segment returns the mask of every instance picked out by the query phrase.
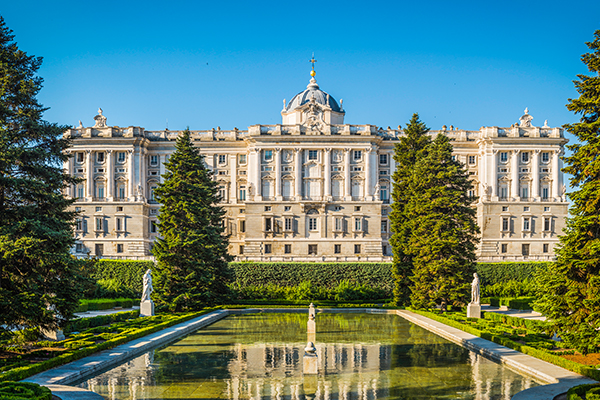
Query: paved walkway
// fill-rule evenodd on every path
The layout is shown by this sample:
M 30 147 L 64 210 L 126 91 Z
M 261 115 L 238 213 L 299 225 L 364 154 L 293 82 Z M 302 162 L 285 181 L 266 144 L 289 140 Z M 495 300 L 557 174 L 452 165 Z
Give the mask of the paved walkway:
M 117 308 L 104 310 L 90 311 L 79 313 L 77 313 L 73 314 L 77 317 L 81 317 L 84 318 L 93 317 L 101 315 L 105 315 L 117 313 L 124 312 L 139 310 L 140 308 L 139 306 L 135 306 L 131 308 Z
M 536 320 L 545 321 L 546 317 L 536 311 L 530 310 L 502 309 L 498 307 L 494 307 L 489 305 L 482 305 L 481 307 L 482 311 L 491 312 L 519 318 Z

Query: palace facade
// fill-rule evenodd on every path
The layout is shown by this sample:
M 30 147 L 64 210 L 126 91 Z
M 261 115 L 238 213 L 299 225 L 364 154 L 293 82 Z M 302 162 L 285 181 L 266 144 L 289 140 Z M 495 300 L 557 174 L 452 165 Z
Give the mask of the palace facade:
M 192 130 L 192 136 L 219 185 L 227 232 L 230 236 L 230 253 L 240 260 L 287 261 L 391 261 L 390 226 L 392 175 L 395 169 L 394 147 L 402 133 L 401 129 L 345 124 L 343 104 L 319 88 L 313 74 L 306 89 L 283 105 L 281 125 L 252 125 L 246 130 Z M 460 130 L 451 126 L 429 134 L 445 134 L 453 141 L 455 157 L 466 165 L 475 187 L 472 192 L 481 234 L 478 256 L 480 261 L 525 260 L 550 260 L 565 223 L 567 208 L 560 157 L 567 141 L 561 128 L 535 127 L 526 109 L 519 122 L 508 127 L 483 127 L 476 131 Z M 154 240 L 159 234 L 156 226 L 161 205 L 154 199 L 154 191 L 161 181 L 165 162 L 173 151 L 179 131 L 150 131 L 138 126 L 108 126 L 100 109 L 93 127 L 78 126 L 65 132 L 72 140 L 71 156 L 65 167 L 68 173 L 81 178 L 83 182 L 67 189 L 66 195 L 77 199 L 73 207 L 81 213 L 75 229 L 76 243 L 74 254 L 113 258 L 150 259 Z

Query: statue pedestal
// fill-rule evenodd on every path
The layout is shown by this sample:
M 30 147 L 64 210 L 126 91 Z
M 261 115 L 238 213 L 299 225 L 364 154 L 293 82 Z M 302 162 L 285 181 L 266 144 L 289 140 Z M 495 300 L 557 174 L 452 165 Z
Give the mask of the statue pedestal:
M 316 325 L 315 320 L 313 320 L 309 319 L 307 323 L 307 334 L 316 333 Z
M 145 300 L 140 303 L 140 317 L 153 316 L 155 315 L 154 308 L 154 304 L 152 300 Z
M 316 354 L 312 354 L 306 353 L 305 354 L 303 358 L 303 373 L 306 375 L 316 375 L 318 372 L 318 359 Z
M 469 303 L 467 307 L 467 318 L 481 318 L 481 305 L 479 304 L 473 303 Z

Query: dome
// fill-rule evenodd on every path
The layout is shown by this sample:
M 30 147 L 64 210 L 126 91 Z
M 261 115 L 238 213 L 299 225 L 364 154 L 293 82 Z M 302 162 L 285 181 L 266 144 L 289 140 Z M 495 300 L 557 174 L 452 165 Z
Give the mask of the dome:
M 329 106 L 334 112 L 343 112 L 341 108 L 333 97 L 321 90 L 313 77 L 307 87 L 307 89 L 294 96 L 285 109 L 286 113 L 291 111 L 309 102 L 314 97 L 315 101 L 320 104 Z

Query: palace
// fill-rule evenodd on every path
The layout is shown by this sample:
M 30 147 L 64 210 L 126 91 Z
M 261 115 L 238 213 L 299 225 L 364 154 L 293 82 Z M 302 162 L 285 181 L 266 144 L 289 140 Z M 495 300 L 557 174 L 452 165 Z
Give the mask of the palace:
M 344 125 L 344 105 L 318 87 L 313 69 L 308 87 L 283 105 L 281 125 L 252 125 L 246 130 L 193 130 L 192 136 L 219 185 L 227 232 L 230 236 L 230 253 L 240 260 L 285 261 L 390 261 L 391 256 L 389 220 L 395 145 L 403 130 L 365 125 Z M 525 260 L 549 260 L 554 258 L 553 250 L 565 225 L 567 208 L 560 156 L 567 141 L 561 128 L 535 127 L 527 109 L 519 122 L 508 127 L 483 127 L 477 131 L 460 130 L 451 126 L 429 134 L 445 134 L 453 141 L 455 157 L 466 165 L 475 187 L 471 194 L 482 235 L 477 255 L 480 261 Z M 66 190 L 66 195 L 77 199 L 73 207 L 81 213 L 76 225 L 74 255 L 114 258 L 150 259 L 154 241 L 159 233 L 156 225 L 161 206 L 154 198 L 154 190 L 161 182 L 165 162 L 174 150 L 178 131 L 149 131 L 137 126 L 108 126 L 100 109 L 93 126 L 68 129 L 64 135 L 72 139 L 71 158 L 64 164 L 68 173 L 81 178 L 82 182 Z

